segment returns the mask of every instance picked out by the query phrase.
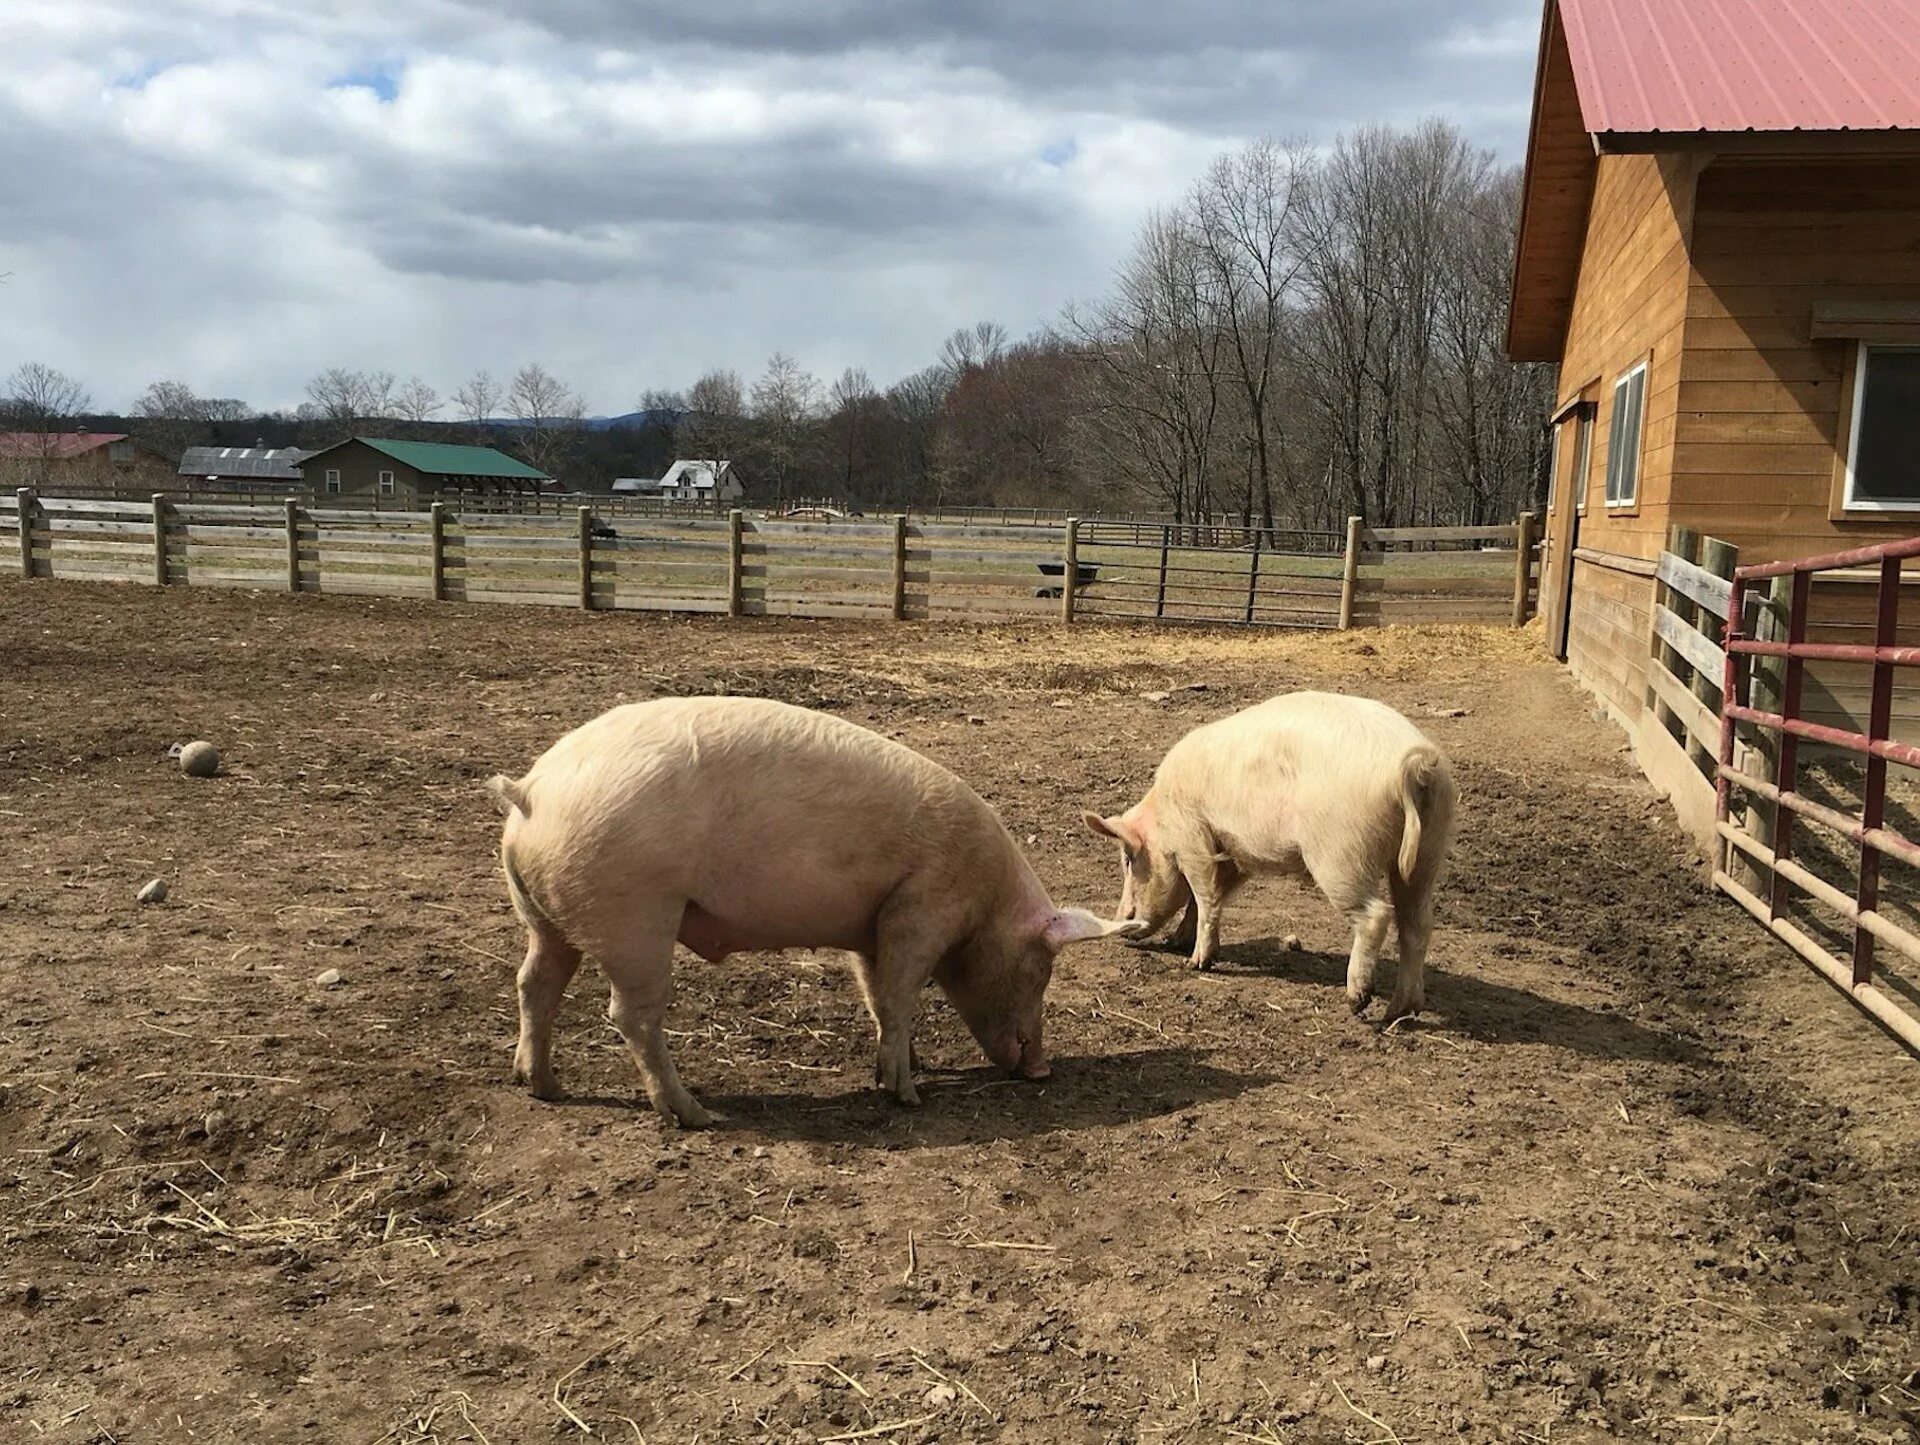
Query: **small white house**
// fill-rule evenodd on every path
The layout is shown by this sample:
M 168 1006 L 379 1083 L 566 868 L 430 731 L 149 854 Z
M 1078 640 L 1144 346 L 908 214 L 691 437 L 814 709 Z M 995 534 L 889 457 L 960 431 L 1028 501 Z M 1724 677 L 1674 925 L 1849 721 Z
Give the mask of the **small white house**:
M 611 489 L 617 494 L 650 497 L 662 500 L 712 505 L 728 504 L 740 500 L 745 493 L 729 460 L 676 460 L 665 475 L 659 479 L 621 478 L 614 481 Z

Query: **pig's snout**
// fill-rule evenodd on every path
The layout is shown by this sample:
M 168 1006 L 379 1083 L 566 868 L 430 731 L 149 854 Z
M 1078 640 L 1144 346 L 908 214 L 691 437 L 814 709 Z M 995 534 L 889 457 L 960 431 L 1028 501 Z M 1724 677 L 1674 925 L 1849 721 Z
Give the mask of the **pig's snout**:
M 1011 1072 L 1030 1080 L 1042 1080 L 1050 1077 L 1051 1069 L 1040 1041 L 1021 1038 L 1018 1042 L 1017 1056 Z

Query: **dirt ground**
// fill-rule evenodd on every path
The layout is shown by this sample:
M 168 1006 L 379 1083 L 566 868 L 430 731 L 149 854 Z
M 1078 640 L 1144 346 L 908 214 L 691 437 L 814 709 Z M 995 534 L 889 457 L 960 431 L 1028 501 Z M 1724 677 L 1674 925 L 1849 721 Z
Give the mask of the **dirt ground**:
M 699 620 L 6 580 L 0 604 L 0 1439 L 64 1441 L 819 1441 L 1778 1441 L 1920 1440 L 1920 1128 L 1913 1062 L 1730 903 L 1713 895 L 1611 726 L 1524 633 L 1405 629 L 1340 636 Z M 959 770 L 1001 811 L 1060 901 L 1112 907 L 1118 862 L 1078 828 L 1079 809 L 1123 806 L 1185 728 L 1271 693 L 1313 684 L 1373 694 L 1407 711 L 1454 756 L 1463 798 L 1453 875 L 1442 893 L 1427 1014 L 1384 1035 L 1343 1007 L 1344 928 L 1317 896 L 1264 884 L 1229 912 L 1220 970 L 1196 976 L 1166 952 L 1098 943 L 1064 961 L 1050 995 L 1051 1082 L 1003 1082 L 933 994 L 919 1033 L 925 1107 L 906 1112 L 871 1090 L 871 1033 L 849 978 L 825 958 L 682 959 L 674 1027 L 681 1072 L 723 1125 L 677 1134 L 649 1113 L 590 970 L 571 989 L 556 1054 L 569 1102 L 543 1105 L 508 1082 L 519 935 L 494 866 L 498 821 L 477 780 L 521 768 L 562 731 L 616 702 L 672 692 L 753 692 L 832 710 L 895 735 Z M 194 782 L 166 761 L 168 744 L 201 735 L 220 744 L 226 771 Z M 149 878 L 171 885 L 163 905 L 134 901 Z

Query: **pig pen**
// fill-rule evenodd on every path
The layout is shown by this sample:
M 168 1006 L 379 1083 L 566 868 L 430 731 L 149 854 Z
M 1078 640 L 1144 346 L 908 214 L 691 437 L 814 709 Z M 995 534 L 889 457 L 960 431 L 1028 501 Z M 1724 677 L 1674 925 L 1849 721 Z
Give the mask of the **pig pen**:
M 0 597 L 0 1438 L 28 1441 L 927 1441 L 1903 1440 L 1920 1431 L 1920 1157 L 1913 1063 L 1725 899 L 1716 898 L 1613 729 L 1527 632 L 1403 628 L 1333 636 L 662 618 L 5 580 Z M 1366 692 L 1400 707 L 1452 754 L 1462 795 L 1452 877 L 1441 889 L 1426 1013 L 1384 1035 L 1344 1007 L 1345 924 L 1309 889 L 1262 883 L 1229 911 L 1219 970 L 1196 976 L 1165 951 L 1101 942 L 1063 958 L 1048 1000 L 1054 1078 L 1037 1087 L 997 1076 L 933 993 L 918 1031 L 923 1109 L 906 1112 L 872 1089 L 872 1033 L 850 978 L 831 957 L 681 959 L 671 1029 L 684 1078 L 725 1120 L 709 1133 L 676 1133 L 650 1114 L 590 964 L 567 995 L 555 1056 L 570 1099 L 544 1105 L 508 1082 L 521 936 L 494 865 L 499 823 L 479 780 L 522 768 L 559 733 L 615 702 L 677 692 L 749 692 L 828 709 L 896 736 L 960 771 L 999 809 L 1059 902 L 1112 907 L 1118 862 L 1077 820 L 1137 798 L 1165 747 L 1202 719 L 1302 685 Z M 164 754 L 194 736 L 221 747 L 220 776 L 187 779 Z

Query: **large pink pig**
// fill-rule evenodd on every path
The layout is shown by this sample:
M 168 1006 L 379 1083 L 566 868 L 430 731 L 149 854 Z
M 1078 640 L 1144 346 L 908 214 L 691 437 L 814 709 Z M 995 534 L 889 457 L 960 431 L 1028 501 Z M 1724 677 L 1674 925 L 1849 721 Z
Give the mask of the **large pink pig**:
M 1143 930 L 1054 904 L 993 810 L 956 775 L 898 743 L 831 715 L 758 698 L 668 698 L 615 708 L 561 738 L 518 780 L 495 776 L 488 785 L 508 811 L 501 853 L 512 900 L 531 937 L 519 976 L 520 1032 L 514 1069 L 542 1099 L 560 1094 L 551 1062 L 552 1025 L 560 1000 L 584 953 L 595 957 L 611 983 L 609 1015 L 635 1056 L 654 1108 L 685 1127 L 712 1122 L 678 1078 L 661 1026 L 672 996 L 672 951 L 678 941 L 712 962 L 741 951 L 817 948 L 849 951 L 878 1032 L 877 1082 L 906 1104 L 917 1104 L 910 1037 L 920 993 L 929 977 L 941 986 L 992 1062 L 1029 1079 L 1048 1075 L 1042 1035 L 1043 998 L 1057 951 L 1074 942 Z

